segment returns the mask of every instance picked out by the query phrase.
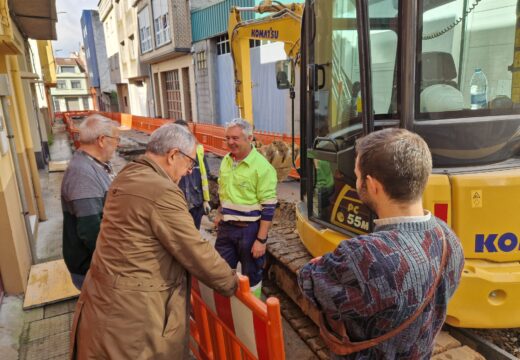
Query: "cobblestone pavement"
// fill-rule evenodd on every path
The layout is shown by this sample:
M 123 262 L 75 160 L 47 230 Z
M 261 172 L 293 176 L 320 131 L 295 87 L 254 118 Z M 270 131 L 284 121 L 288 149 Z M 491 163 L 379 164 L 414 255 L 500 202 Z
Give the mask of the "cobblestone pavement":
M 69 338 L 76 301 L 75 299 L 44 306 L 30 310 L 24 312 L 24 323 L 22 333 L 20 339 L 19 360 L 47 360 L 68 359 L 69 353 Z

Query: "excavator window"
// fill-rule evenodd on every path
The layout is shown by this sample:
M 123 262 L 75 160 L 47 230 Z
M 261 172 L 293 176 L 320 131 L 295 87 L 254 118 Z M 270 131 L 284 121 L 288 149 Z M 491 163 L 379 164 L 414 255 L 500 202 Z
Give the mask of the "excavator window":
M 457 117 L 483 115 L 489 110 L 496 110 L 500 113 L 511 111 L 513 107 L 512 94 L 512 73 L 510 66 L 514 57 L 514 50 L 517 0 L 494 2 L 487 0 L 456 0 L 445 4 L 423 11 L 422 20 L 422 31 L 418 46 L 422 50 L 418 60 L 418 98 L 421 114 L 420 119 L 437 118 L 454 118 L 453 111 L 458 111 Z
M 350 216 L 347 210 L 351 204 L 359 204 L 359 199 L 355 198 L 355 191 L 344 191 L 346 184 L 355 189 L 355 178 L 353 174 L 353 148 L 356 138 L 362 135 L 362 122 L 361 69 L 359 58 L 358 10 L 354 1 L 348 0 L 314 1 L 312 12 L 314 17 L 315 35 L 310 42 L 310 49 L 313 53 L 313 90 L 313 128 L 314 148 L 310 155 L 313 159 L 311 165 L 313 169 L 312 210 L 314 218 L 335 225 L 344 230 L 356 233 L 363 233 L 369 230 L 371 212 L 366 209 Z M 397 47 L 398 2 L 394 0 L 369 1 L 370 38 L 372 55 L 372 73 L 373 105 L 376 118 L 387 118 L 394 119 L 397 113 L 397 106 L 390 106 L 395 96 L 395 72 L 397 68 Z
M 361 12 L 356 5 L 364 3 L 350 0 L 307 0 L 306 6 L 304 50 L 305 70 L 301 72 L 308 92 L 305 110 L 306 141 L 304 154 L 307 178 L 304 196 L 309 216 L 317 222 L 348 234 L 357 234 L 369 231 L 371 212 L 358 207 L 359 201 L 355 195 L 355 177 L 353 173 L 355 154 L 355 141 L 367 131 L 392 126 L 404 126 L 422 136 L 431 148 L 435 172 L 447 174 L 477 169 L 482 172 L 492 168 L 508 169 L 520 165 L 520 56 L 520 39 L 520 0 L 418 0 L 412 3 L 404 0 L 373 0 L 365 2 L 369 12 Z M 364 43 L 366 31 L 359 33 L 364 23 L 369 27 L 368 32 L 370 64 L 363 63 L 367 50 Z M 373 117 L 363 113 L 370 101 L 361 95 L 371 94 Z M 371 84 L 362 84 L 370 71 Z M 415 83 L 405 82 L 408 78 L 415 78 Z M 352 208 L 358 209 L 354 215 L 348 211 Z M 415 46 L 408 46 L 416 38 Z
M 473 0 L 429 1 L 423 0 L 418 3 L 420 13 L 418 43 L 416 87 L 416 107 L 417 111 L 415 131 L 425 138 L 432 150 L 435 167 L 482 165 L 504 161 L 519 155 L 518 144 L 520 138 L 520 68 L 517 64 L 520 59 L 520 51 L 517 45 L 520 40 L 519 24 L 517 24 L 518 0 L 493 1 L 489 0 Z

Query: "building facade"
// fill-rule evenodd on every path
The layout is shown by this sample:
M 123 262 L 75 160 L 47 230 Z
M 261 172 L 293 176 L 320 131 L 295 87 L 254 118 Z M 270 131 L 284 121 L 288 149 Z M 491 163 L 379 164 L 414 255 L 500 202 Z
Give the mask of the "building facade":
M 56 86 L 56 75 L 55 70 L 48 74 L 44 74 L 43 69 L 55 68 L 49 64 L 42 64 L 42 57 L 36 54 L 39 54 L 40 48 L 46 59 L 53 59 L 52 49 L 49 41 L 40 41 L 29 39 L 28 46 L 30 50 L 30 54 L 35 54 L 32 58 L 30 63 L 26 69 L 28 70 L 25 76 L 24 85 L 25 97 L 27 101 L 29 119 L 31 126 L 31 134 L 34 141 L 34 149 L 37 165 L 39 169 L 44 169 L 50 158 L 48 139 L 48 134 L 51 134 L 50 121 L 51 115 L 48 103 L 48 95 L 51 87 Z
M 106 49 L 104 30 L 99 18 L 99 13 L 95 10 L 83 10 L 81 18 L 81 24 L 83 41 L 86 59 L 86 66 L 88 71 L 89 81 L 89 86 L 94 88 L 91 92 L 96 92 L 96 102 L 100 111 L 118 111 L 118 105 L 116 89 L 116 85 L 110 81 L 110 67 Z
M 156 117 L 175 119 L 183 119 L 187 121 L 197 121 L 197 114 L 194 69 L 191 51 L 191 26 L 189 2 L 184 0 L 138 0 L 133 2 L 137 15 L 139 60 L 150 67 L 150 72 L 153 86 L 154 102 L 153 106 Z
M 111 82 L 116 85 L 119 100 L 120 112 L 143 116 L 154 116 L 154 103 L 150 75 L 150 66 L 141 61 L 139 50 L 139 30 L 137 26 L 137 11 L 130 0 L 101 0 L 98 5 L 101 22 L 104 29 L 107 57 L 109 61 L 110 77 Z
M 121 74 L 118 36 L 116 12 L 114 6 L 116 4 L 115 0 L 101 0 L 98 5 L 98 9 L 101 23 L 104 31 L 106 53 L 109 66 L 109 77 L 110 83 L 116 87 L 116 96 L 118 100 L 118 107 L 120 112 L 129 112 L 129 105 L 128 94 L 126 94 L 124 98 L 122 88 L 127 89 L 127 85 L 123 80 Z
M 43 142 L 44 137 L 39 135 L 46 127 L 39 127 L 38 114 L 43 107 L 33 95 L 39 91 L 35 84 L 42 83 L 46 89 L 56 82 L 52 68 L 54 63 L 49 40 L 56 40 L 56 11 L 54 2 L 46 0 L 18 0 L 14 1 L 0 0 L 0 31 L 2 39 L 0 45 L 0 144 L 0 299 L 4 291 L 13 294 L 24 293 L 35 249 L 35 240 L 37 236 L 38 220 L 42 221 L 46 219 L 36 158 L 37 146 Z M 38 40 L 36 44 L 29 44 L 28 37 Z M 36 69 L 35 63 L 40 63 Z
M 94 103 L 88 85 L 88 81 L 85 66 L 77 54 L 68 58 L 56 58 L 57 80 L 56 87 L 51 90 L 51 95 L 55 112 L 94 110 Z
M 37 100 L 37 106 L 39 110 L 38 118 L 40 126 L 39 131 L 42 138 L 42 156 L 50 160 L 49 141 L 49 135 L 52 133 L 51 128 L 51 120 L 53 117 L 53 112 L 51 98 L 51 88 L 56 87 L 56 68 L 54 64 L 54 58 L 51 41 L 45 41 L 29 40 L 33 55 L 37 53 L 40 55 L 34 57 L 34 63 L 35 71 L 43 81 L 39 81 L 34 84 L 35 88 L 35 97 Z

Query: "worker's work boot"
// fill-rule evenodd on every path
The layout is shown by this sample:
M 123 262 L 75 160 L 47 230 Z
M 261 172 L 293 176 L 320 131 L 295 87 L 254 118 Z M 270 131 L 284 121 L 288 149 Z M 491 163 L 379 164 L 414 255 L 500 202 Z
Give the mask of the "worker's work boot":
M 256 297 L 259 299 L 261 299 L 262 291 L 261 293 L 262 286 L 262 282 L 260 281 L 259 283 L 254 286 L 250 288 L 251 293 Z

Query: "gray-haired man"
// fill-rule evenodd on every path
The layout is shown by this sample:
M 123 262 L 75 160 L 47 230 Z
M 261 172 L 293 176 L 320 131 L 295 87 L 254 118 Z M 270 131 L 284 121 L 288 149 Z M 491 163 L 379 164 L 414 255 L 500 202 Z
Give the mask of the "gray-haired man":
M 195 138 L 187 129 L 179 125 L 169 124 L 162 126 L 152 134 L 144 156 L 127 164 L 114 181 L 107 196 L 102 225 L 92 263 L 77 305 L 72 333 L 72 359 L 130 359 L 179 360 L 188 359 L 190 282 L 188 274 L 192 274 L 208 286 L 228 296 L 233 294 L 237 286 L 237 276 L 210 244 L 202 238 L 195 226 L 182 191 L 178 185 L 180 178 L 191 172 L 195 162 Z
M 75 286 L 80 289 L 90 265 L 100 227 L 106 193 L 115 175 L 109 162 L 120 140 L 117 123 L 99 115 L 91 115 L 82 122 L 79 128 L 79 133 L 81 146 L 74 154 L 65 173 L 62 181 L 61 194 L 63 217 L 63 256 Z
M 218 227 L 218 232 L 215 247 L 232 268 L 236 268 L 240 261 L 243 274 L 248 276 L 253 294 L 260 298 L 268 233 L 274 214 L 277 201 L 276 193 L 277 187 L 277 178 L 275 169 L 252 145 L 253 130 L 251 125 L 243 119 L 235 119 L 227 124 L 225 132 L 226 142 L 230 152 L 222 159 L 219 175 L 219 196 L 221 203 L 215 222 Z

